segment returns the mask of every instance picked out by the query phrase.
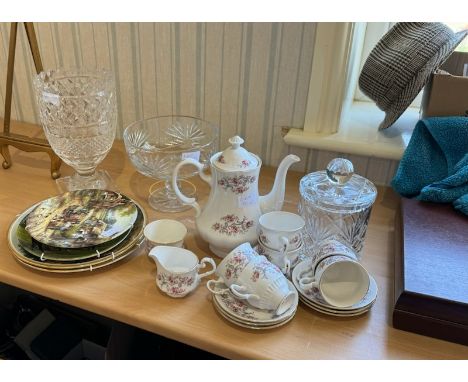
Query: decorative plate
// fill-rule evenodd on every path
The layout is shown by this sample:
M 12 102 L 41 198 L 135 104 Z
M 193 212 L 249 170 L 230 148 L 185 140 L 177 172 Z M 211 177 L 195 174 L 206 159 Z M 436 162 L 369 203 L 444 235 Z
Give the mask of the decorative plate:
M 288 280 L 289 289 L 295 293 L 295 300 L 291 308 L 281 315 L 277 316 L 275 314 L 272 310 L 263 310 L 252 306 L 245 301 L 238 299 L 229 291 L 223 294 L 213 294 L 213 298 L 223 312 L 233 319 L 246 323 L 253 324 L 251 323 L 260 324 L 260 323 L 267 324 L 275 324 L 283 321 L 295 313 L 298 303 L 298 294 L 293 284 Z M 222 285 L 217 287 L 220 289 L 226 288 L 226 286 Z
M 31 207 L 16 218 L 10 226 L 8 233 L 8 243 L 16 260 L 27 266 L 41 271 L 63 273 L 89 271 L 109 265 L 128 256 L 141 246 L 144 241 L 143 230 L 146 223 L 146 216 L 142 208 L 135 202 L 138 213 L 137 218 L 127 237 L 119 244 L 110 251 L 101 254 L 100 258 L 97 258 L 64 262 L 51 260 L 42 260 L 23 249 L 18 240 L 16 233 L 20 223 L 36 206 Z
M 122 242 L 129 234 L 131 230 L 130 229 L 113 239 L 105 243 L 94 246 L 81 248 L 63 248 L 50 246 L 41 243 L 32 238 L 25 229 L 28 216 L 25 216 L 18 226 L 16 234 L 20 246 L 29 253 L 43 260 L 52 260 L 62 262 L 66 262 L 91 258 L 98 258 Z
M 321 295 L 320 291 L 316 288 L 312 288 L 308 290 L 305 290 L 300 286 L 298 281 L 299 275 L 304 274 L 311 271 L 312 265 L 312 259 L 308 259 L 298 264 L 294 269 L 292 275 L 292 281 L 298 292 L 302 297 L 320 308 L 323 308 L 337 312 L 356 311 L 366 308 L 375 302 L 378 292 L 378 288 L 374 278 L 370 275 L 370 282 L 368 292 L 359 302 L 349 307 L 340 308 L 331 305 L 326 302 Z
M 63 248 L 80 248 L 98 245 L 110 241 L 130 229 L 136 220 L 138 211 L 134 202 L 127 197 L 117 192 L 105 190 L 90 189 L 69 192 L 48 199 L 40 203 L 30 214 L 27 219 L 26 230 L 38 242 L 51 246 Z
M 114 264 L 123 259 L 129 256 L 139 249 L 143 241 L 143 239 L 140 240 L 142 241 L 130 247 L 125 253 L 118 256 L 112 257 L 95 265 L 89 264 L 91 265 L 82 266 L 75 268 L 64 269 L 46 268 L 42 268 L 36 265 L 32 265 L 31 263 L 25 262 L 23 258 L 15 254 L 15 259 L 23 265 L 29 268 L 50 273 L 72 273 L 92 271 Z

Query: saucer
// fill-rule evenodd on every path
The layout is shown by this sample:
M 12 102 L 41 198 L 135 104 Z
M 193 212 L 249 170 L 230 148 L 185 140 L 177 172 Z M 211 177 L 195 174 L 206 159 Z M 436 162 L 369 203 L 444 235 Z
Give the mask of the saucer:
M 294 292 L 295 298 L 293 305 L 288 310 L 282 314 L 277 316 L 272 310 L 264 310 L 252 306 L 245 301 L 237 298 L 229 291 L 222 294 L 213 294 L 213 300 L 216 305 L 215 306 L 221 310 L 224 316 L 228 316 L 231 320 L 240 323 L 251 325 L 258 325 L 270 327 L 276 324 L 282 323 L 286 320 L 294 316 L 299 300 L 297 291 L 293 284 L 288 279 L 288 286 L 291 291 Z M 218 286 L 219 290 L 224 288 Z
M 341 310 L 338 308 L 326 308 L 320 305 L 318 305 L 311 300 L 308 299 L 302 295 L 299 296 L 300 301 L 313 308 L 319 310 L 333 314 L 344 314 L 357 313 L 364 312 L 368 310 L 374 305 L 375 301 L 370 304 L 369 305 L 359 309 L 351 310 Z
M 358 316 L 364 314 L 370 310 L 373 304 L 372 304 L 368 307 L 362 310 L 354 311 L 332 311 L 324 309 L 316 305 L 311 304 L 308 300 L 301 296 L 299 298 L 302 303 L 308 307 L 323 314 L 324 314 L 337 317 L 349 317 Z
M 371 276 L 370 287 L 368 293 L 360 302 L 365 301 L 370 301 L 361 307 L 358 303 L 350 307 L 340 308 L 328 304 L 324 305 L 321 301 L 323 301 L 319 292 L 307 294 L 307 292 L 299 291 L 301 299 L 307 301 L 308 305 L 311 305 L 319 309 L 332 313 L 356 313 L 368 310 L 371 306 L 375 303 L 377 295 L 377 286 L 375 281 Z M 318 299 L 314 297 L 318 295 Z M 373 295 L 374 299 L 372 300 Z
M 275 324 L 267 324 L 269 325 L 260 324 L 248 323 L 244 321 L 240 321 L 235 319 L 224 312 L 215 301 L 214 303 L 215 309 L 222 317 L 231 323 L 245 328 L 257 330 L 261 330 L 277 328 L 286 324 L 293 319 L 296 311 L 295 309 L 289 318 L 288 316 L 285 320 Z
M 306 300 L 309 306 L 313 306 L 321 310 L 331 313 L 340 313 L 345 312 L 352 313 L 356 313 L 364 311 L 372 306 L 377 297 L 378 289 L 375 279 L 369 274 L 370 282 L 368 292 L 360 301 L 353 305 L 348 307 L 339 308 L 328 303 L 323 298 L 319 290 L 315 288 L 313 288 L 306 290 L 299 285 L 298 279 L 299 275 L 305 273 L 311 269 L 312 265 L 312 259 L 308 259 L 303 261 L 295 267 L 292 273 L 292 281 L 298 292 L 302 298 L 301 300 Z
M 244 320 L 240 320 L 233 316 L 228 314 L 216 301 L 217 300 L 213 300 L 213 304 L 220 315 L 232 322 L 244 325 L 248 325 L 252 327 L 266 328 L 270 328 L 274 325 L 281 324 L 289 321 L 294 315 L 297 309 L 297 307 L 291 311 L 289 316 L 285 316 L 285 318 L 277 323 L 261 323 L 263 322 L 256 323 L 252 322 L 248 322 Z

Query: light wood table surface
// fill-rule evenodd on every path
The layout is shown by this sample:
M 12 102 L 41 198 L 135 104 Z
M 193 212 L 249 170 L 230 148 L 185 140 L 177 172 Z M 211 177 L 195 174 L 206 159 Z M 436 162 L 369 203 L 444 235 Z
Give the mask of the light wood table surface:
M 55 183 L 50 177 L 48 155 L 41 153 L 25 153 L 11 149 L 13 165 L 8 171 L 0 168 L 0 282 L 24 289 L 158 334 L 228 358 L 241 359 L 383 359 L 468 359 L 468 347 L 393 329 L 391 323 L 393 292 L 394 215 L 399 199 L 390 188 L 381 188 L 371 216 L 362 262 L 375 278 L 379 288 L 378 300 L 370 312 L 360 317 L 340 318 L 323 315 L 300 304 L 294 319 L 283 327 L 264 331 L 245 329 L 226 322 L 214 309 L 209 292 L 202 283 L 195 292 L 182 299 L 173 299 L 160 292 L 155 283 L 156 266 L 143 250 L 110 267 L 87 273 L 59 275 L 31 270 L 19 264 L 10 253 L 6 238 L 8 227 L 17 214 L 33 204 L 57 193 Z M 150 220 L 168 217 L 179 219 L 190 229 L 185 245 L 200 257 L 212 256 L 207 245 L 196 235 L 193 210 L 176 214 L 162 214 L 151 209 L 147 201 L 148 189 L 154 181 L 138 173 L 129 162 L 122 141 L 116 141 L 113 148 L 100 167 L 108 170 L 122 192 L 133 198 L 143 206 Z M 288 175 L 285 208 L 295 212 L 299 196 L 298 182 L 304 174 L 290 171 Z M 275 169 L 264 167 L 260 173 L 260 194 L 266 194 L 273 182 Z M 209 185 L 194 177 L 202 207 L 207 198 Z M 63 164 L 62 175 L 72 174 L 72 170 Z

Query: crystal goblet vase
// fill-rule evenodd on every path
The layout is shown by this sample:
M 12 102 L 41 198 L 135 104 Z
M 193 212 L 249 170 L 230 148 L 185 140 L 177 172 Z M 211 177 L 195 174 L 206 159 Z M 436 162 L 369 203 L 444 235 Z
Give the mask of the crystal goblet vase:
M 88 188 L 109 189 L 114 188 L 110 176 L 104 171 L 96 171 L 96 167 L 105 158 L 112 146 L 116 132 L 116 95 L 113 75 L 106 70 L 68 69 L 56 69 L 42 72 L 34 78 L 33 83 L 41 122 L 46 136 L 53 150 L 62 160 L 77 172 L 72 176 L 57 179 L 57 185 L 61 191 L 69 191 Z
M 123 136 L 126 150 L 133 165 L 140 173 L 157 180 L 150 188 L 148 202 L 156 210 L 166 212 L 181 212 L 192 207 L 182 204 L 176 196 L 171 183 L 173 169 L 182 160 L 188 158 L 196 159 L 207 167 L 211 157 L 218 149 L 219 127 L 213 123 L 193 117 L 173 115 L 175 116 L 163 116 L 150 118 L 132 123 L 124 131 Z M 195 196 L 196 186 L 187 179 L 197 174 L 198 170 L 192 166 L 185 166 L 180 173 L 179 187 L 184 194 L 191 197 Z

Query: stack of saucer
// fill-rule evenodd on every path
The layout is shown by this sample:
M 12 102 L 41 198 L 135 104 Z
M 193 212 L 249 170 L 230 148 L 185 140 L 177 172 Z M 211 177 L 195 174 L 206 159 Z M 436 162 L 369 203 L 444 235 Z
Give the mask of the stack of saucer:
M 279 315 L 275 315 L 274 311 L 256 308 L 245 301 L 237 298 L 229 291 L 222 294 L 213 294 L 213 304 L 217 312 L 226 320 L 236 325 L 246 328 L 260 330 L 275 328 L 286 324 L 293 318 L 296 312 L 298 304 L 298 295 L 296 289 L 292 283 L 288 281 L 290 290 L 295 293 L 295 300 L 291 307 L 285 312 Z M 222 283 L 214 287 L 222 290 L 226 288 Z
M 355 316 L 363 314 L 370 310 L 376 300 L 378 292 L 377 285 L 373 277 L 369 274 L 370 281 L 368 290 L 366 294 L 359 302 L 347 307 L 336 307 L 326 302 L 317 288 L 304 289 L 299 282 L 300 276 L 313 270 L 313 259 L 308 259 L 299 263 L 294 269 L 292 273 L 292 281 L 298 292 L 300 301 L 305 305 L 324 314 L 335 316 L 344 317 Z
M 90 271 L 110 265 L 126 257 L 140 246 L 143 240 L 143 230 L 146 218 L 143 209 L 134 201 L 119 193 L 103 190 L 90 189 L 69 192 L 47 199 L 29 208 L 16 217 L 10 227 L 8 234 L 9 245 L 16 260 L 28 267 L 45 272 L 64 273 Z

